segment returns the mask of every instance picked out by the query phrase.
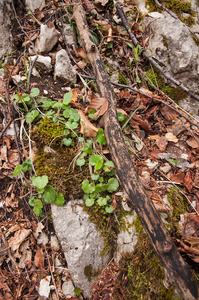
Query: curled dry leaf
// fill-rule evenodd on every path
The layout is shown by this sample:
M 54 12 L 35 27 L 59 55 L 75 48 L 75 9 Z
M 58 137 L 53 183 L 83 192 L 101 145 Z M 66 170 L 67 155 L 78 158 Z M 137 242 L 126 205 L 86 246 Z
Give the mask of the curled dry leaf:
M 162 201 L 162 202 L 155 200 L 152 199 L 154 205 L 157 211 L 162 212 L 168 212 L 172 211 L 172 210 L 169 205 Z
M 91 116 L 97 118 L 103 115 L 106 111 L 108 107 L 108 102 L 106 98 L 98 97 L 100 98 L 93 98 L 90 103 L 85 110 L 85 114 L 88 113 L 91 109 L 95 109 L 96 111 L 96 113 Z
M 87 58 L 86 52 L 85 52 L 83 48 L 77 48 L 76 51 L 76 55 L 78 58 L 82 58 L 83 59 Z
M 165 138 L 169 141 L 176 143 L 178 142 L 178 139 L 177 138 L 173 133 L 169 132 L 165 134 Z
M 20 230 L 16 232 L 14 236 L 9 239 L 9 246 L 13 252 L 14 251 L 17 250 L 22 242 L 26 239 L 31 232 L 31 230 L 29 229 L 20 229 Z
M 184 184 L 187 189 L 190 194 L 192 190 L 192 180 L 190 170 L 188 170 L 184 179 Z
M 199 145 L 196 140 L 192 137 L 188 139 L 190 140 L 187 141 L 187 143 L 191 148 L 198 148 L 199 146 Z
M 165 151 L 166 147 L 167 147 L 168 143 L 167 139 L 164 137 L 159 138 L 156 142 L 156 144 L 161 151 Z
M 6 199 L 5 203 L 7 207 L 11 207 L 14 208 L 18 207 L 18 202 L 17 198 L 16 198 L 14 193 L 11 193 L 11 196 L 7 196 Z
M 96 137 L 98 130 L 98 128 L 96 127 L 88 120 L 83 112 L 84 111 L 78 110 L 79 115 L 80 117 L 81 127 L 80 132 L 86 137 Z
M 179 114 L 177 112 L 170 108 L 166 106 L 165 106 L 159 110 L 161 111 L 161 112 L 165 119 L 171 121 L 169 120 L 174 120 L 175 118 L 179 116 Z
M 39 269 L 43 269 L 44 267 L 44 256 L 42 248 L 39 248 L 37 245 L 37 249 L 34 260 L 35 266 Z

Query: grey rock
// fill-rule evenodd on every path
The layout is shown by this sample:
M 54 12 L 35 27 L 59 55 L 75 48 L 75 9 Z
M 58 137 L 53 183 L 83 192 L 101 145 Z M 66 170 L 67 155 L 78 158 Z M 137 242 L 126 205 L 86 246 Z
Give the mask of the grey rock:
M 119 63 L 115 60 L 113 60 L 109 58 L 107 58 L 108 66 L 112 68 L 112 69 L 116 71 L 119 70 L 120 70 L 120 68 Z
M 117 249 L 114 255 L 114 256 L 116 263 L 119 263 L 119 261 L 124 253 L 129 252 L 133 252 L 138 239 L 137 236 L 135 229 L 135 227 L 133 224 L 136 218 L 136 214 L 135 211 L 132 215 L 128 215 L 124 217 L 125 225 L 126 223 L 127 230 L 123 231 L 122 231 L 118 234 L 117 241 Z
M 33 12 L 35 11 L 33 10 L 40 8 L 38 9 L 42 9 L 45 5 L 45 0 L 26 0 L 25 2 L 27 10 L 29 10 Z
M 64 24 L 62 30 L 62 35 L 64 35 L 67 43 L 68 45 L 73 46 L 76 48 L 77 48 L 77 44 L 75 32 L 72 30 L 70 25 L 68 24 Z
M 88 221 L 88 215 L 80 205 L 84 203 L 82 200 L 73 200 L 61 207 L 52 205 L 52 217 L 56 233 L 61 244 L 72 280 L 75 286 L 83 290 L 83 294 L 85 298 L 90 298 L 92 286 L 96 280 L 97 276 L 109 260 L 111 256 L 107 255 L 102 257 L 99 256 L 103 248 L 103 239 L 100 235 L 100 232 L 96 230 L 96 226 L 92 223 Z M 92 267 L 92 277 L 88 279 L 84 273 L 87 267 Z
M 52 70 L 51 59 L 51 57 L 47 56 L 38 55 L 37 59 L 36 61 L 36 56 L 31 56 L 31 60 L 32 62 L 35 61 L 35 64 L 36 68 L 45 72 L 48 73 Z
M 57 31 L 54 27 L 52 28 L 48 28 L 48 26 L 42 24 L 40 28 L 40 34 L 36 41 L 35 46 L 35 50 L 39 53 L 47 53 L 51 51 L 58 41 L 60 36 L 61 35 L 59 31 Z
M 0 60 L 3 56 L 4 57 L 10 53 L 12 51 L 13 47 L 13 40 L 11 32 L 11 21 L 13 17 L 13 14 L 11 6 L 11 0 L 0 0 L 0 29 L 1 27 L 0 34 L 0 42 L 1 40 L 0 47 Z
M 56 55 L 56 59 L 54 76 L 54 80 L 56 81 L 59 79 L 64 81 L 68 81 L 74 83 L 76 83 L 76 72 L 74 68 L 71 64 L 70 60 L 67 53 L 63 48 L 62 50 L 58 51 Z
M 68 297 L 71 296 L 71 297 L 75 297 L 74 287 L 72 281 L 68 280 L 70 281 L 65 281 L 62 285 L 62 291 L 64 295 Z

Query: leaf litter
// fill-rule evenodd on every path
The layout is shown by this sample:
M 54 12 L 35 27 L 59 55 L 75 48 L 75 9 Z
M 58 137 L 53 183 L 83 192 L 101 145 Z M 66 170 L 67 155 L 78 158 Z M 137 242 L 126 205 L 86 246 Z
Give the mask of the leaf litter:
M 187 203 L 187 211 L 180 215 L 181 233 L 180 239 L 173 237 L 175 243 L 181 253 L 186 254 L 195 264 L 199 263 L 199 236 L 198 232 L 199 220 L 199 146 L 197 140 L 199 136 L 198 127 L 190 123 L 182 115 L 179 119 L 178 112 L 164 104 L 151 99 L 152 97 L 172 105 L 165 95 L 160 96 L 144 87 L 139 90 L 146 95 L 119 88 L 115 93 L 117 101 L 117 110 L 125 115 L 126 119 L 135 111 L 127 126 L 123 129 L 128 146 L 134 150 L 131 156 L 140 177 L 148 195 L 153 202 L 157 210 L 161 212 L 172 212 L 171 204 L 165 203 L 165 197 L 172 186 L 182 194 Z M 0 182 L 2 191 L 0 196 L 2 216 L 0 236 L 1 240 L 0 273 L 0 295 L 4 295 L 4 299 L 30 299 L 42 294 L 47 297 L 51 291 L 51 269 L 54 265 L 55 255 L 65 262 L 61 248 L 53 248 L 50 242 L 42 244 L 39 237 L 43 231 L 50 235 L 47 221 L 38 221 L 24 199 L 29 188 L 22 189 L 19 182 L 12 181 L 14 168 L 19 164 L 18 151 L 14 141 L 14 130 L 11 134 L 5 133 L 0 141 Z M 88 91 L 79 84 L 72 90 L 73 96 L 71 103 L 78 110 L 81 120 L 81 127 L 80 131 L 84 136 L 95 137 L 98 131 L 98 123 L 90 120 L 85 114 L 94 108 L 97 112 L 90 116 L 98 118 L 104 114 L 108 106 L 107 100 L 99 97 L 94 87 Z M 118 274 L 117 266 L 112 261 L 103 271 L 93 289 L 91 299 L 111 299 L 114 291 Z M 119 61 L 122 71 L 131 77 L 127 67 L 130 54 L 120 39 L 112 40 L 113 55 L 120 55 Z M 113 29 L 115 35 L 123 39 L 124 35 L 118 35 L 121 30 L 120 24 L 117 28 L 105 21 L 91 20 L 91 24 L 98 24 L 106 36 L 113 33 L 109 29 Z M 76 52 L 76 58 L 81 64 L 83 69 L 89 66 L 85 51 L 80 47 Z M 85 0 L 85 4 L 88 12 L 95 7 L 99 13 L 104 11 L 104 7 Z M 58 85 L 57 90 L 51 91 L 51 96 L 57 100 L 62 98 L 63 92 L 60 92 L 62 85 Z M 142 39 L 142 33 L 136 21 L 134 26 L 138 38 Z M 39 11 L 35 16 L 38 20 L 42 20 L 47 14 L 44 9 L 44 13 Z M 90 102 L 85 110 L 85 103 L 79 100 L 79 95 L 83 95 Z M 102 44 L 102 54 L 105 59 L 108 52 L 106 44 Z M 22 151 L 24 158 L 29 154 L 23 150 L 28 149 L 28 143 L 24 141 L 25 147 Z M 15 67 L 12 76 L 16 75 L 20 72 L 20 67 Z M 42 87 L 42 83 L 43 82 L 33 82 L 32 87 L 36 85 Z M 29 28 L 36 28 L 36 24 L 26 23 Z M 59 1 L 53 1 L 55 9 L 59 6 Z M 55 268 L 53 274 L 55 278 L 58 273 L 58 269 Z M 3 95 L 4 88 L 0 80 L 0 88 Z M 7 66 L 8 73 L 14 66 Z M 55 280 L 56 286 L 60 286 L 59 280 Z M 63 296 L 60 290 L 59 297 L 63 300 Z M 50 259 L 50 265 L 47 258 L 46 250 Z M 50 80 L 46 87 L 50 90 Z M 14 298 L 13 295 L 15 291 L 18 291 Z M 48 26 L 55 26 L 52 22 Z M 63 268 L 67 266 L 63 263 Z M 132 134 L 128 133 L 132 130 Z

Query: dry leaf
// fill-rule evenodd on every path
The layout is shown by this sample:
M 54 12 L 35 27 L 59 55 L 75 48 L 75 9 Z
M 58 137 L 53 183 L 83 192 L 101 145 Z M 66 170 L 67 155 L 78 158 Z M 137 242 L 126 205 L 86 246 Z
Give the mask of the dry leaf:
M 13 252 L 14 251 L 17 250 L 22 242 L 26 239 L 31 232 L 31 230 L 25 229 L 20 229 L 20 230 L 16 232 L 14 236 L 9 239 L 9 246 Z
M 97 135 L 98 129 L 97 127 L 96 127 L 88 120 L 83 112 L 84 111 L 78 110 L 79 115 L 80 117 L 81 127 L 80 132 L 86 137 L 95 137 Z
M 173 133 L 169 132 L 165 134 L 165 138 L 169 141 L 176 143 L 178 142 L 178 139 L 177 138 Z
M 1 148 L 1 155 L 0 156 L 1 160 L 8 162 L 7 153 L 7 145 L 3 145 Z
M 18 268 L 23 268 L 27 267 L 29 269 L 31 268 L 32 262 L 32 250 L 24 250 L 18 266 L 20 267 Z
M 95 109 L 96 111 L 97 112 L 90 117 L 93 117 L 97 118 L 103 115 L 106 111 L 108 107 L 108 102 L 106 98 L 98 97 L 100 98 L 93 98 L 90 103 L 85 110 L 85 114 L 87 114 L 91 109 Z
M 77 48 L 76 51 L 76 55 L 78 58 L 82 58 L 83 59 L 87 58 L 86 52 L 85 52 L 83 48 Z
M 160 136 L 158 135 L 149 135 L 150 139 L 152 140 L 156 140 L 160 139 Z
M 165 151 L 166 147 L 167 147 L 168 143 L 167 139 L 164 137 L 162 137 L 156 141 L 156 144 L 161 151 Z
M 188 141 L 186 141 L 188 145 L 192 148 L 198 148 L 199 146 L 199 145 L 196 140 L 192 137 L 191 138 L 190 137 Z
M 116 108 L 117 112 L 119 112 L 126 116 L 127 116 L 126 110 L 125 112 L 124 110 L 120 108 Z
M 184 184 L 187 189 L 189 193 L 191 193 L 192 187 L 192 180 L 190 171 L 188 170 L 184 179 Z
M 172 182 L 177 183 L 184 183 L 184 178 L 185 174 L 181 172 L 180 172 L 176 174 L 172 174 L 168 175 L 169 178 Z
M 169 205 L 162 201 L 163 202 L 157 201 L 152 199 L 154 205 L 157 211 L 162 212 L 168 212 L 172 211 L 172 210 Z
M 37 245 L 37 249 L 34 260 L 35 266 L 39 269 L 43 269 L 44 267 L 44 256 L 42 248 L 39 248 Z
M 134 114 L 131 120 L 130 119 L 130 124 L 132 119 L 137 122 L 142 129 L 146 131 L 150 131 L 151 130 L 151 126 L 148 121 L 149 120 L 144 119 L 146 120 L 141 119 L 141 117 L 137 115 Z
M 86 7 L 85 11 L 86 9 L 86 12 L 92 11 L 90 10 L 94 9 L 94 6 L 92 2 L 88 0 L 84 0 L 81 2 L 83 2 L 85 7 Z
M 37 11 L 39 12 L 35 12 L 35 14 L 34 14 L 36 19 L 39 21 L 44 18 L 44 13 L 41 11 Z
M 196 216 L 193 216 L 194 221 L 198 224 L 199 224 L 199 215 L 194 215 Z
M 47 27 L 50 29 L 55 28 L 54 24 L 52 24 L 54 23 L 50 21 L 47 23 Z
M 100 21 L 95 21 L 95 23 L 99 24 L 97 25 L 102 25 L 105 30 L 105 35 L 108 35 L 108 32 L 111 27 L 112 29 L 112 25 L 107 22 L 108 21 L 98 20 Z
M 179 114 L 177 112 L 170 108 L 166 106 L 164 106 L 164 107 L 160 109 L 160 110 L 162 114 L 166 120 L 173 120 L 179 116 Z
M 18 207 L 18 202 L 17 198 L 16 198 L 14 193 L 11 193 L 11 196 L 7 196 L 5 201 L 5 205 L 8 207 L 10 207 L 14 208 Z

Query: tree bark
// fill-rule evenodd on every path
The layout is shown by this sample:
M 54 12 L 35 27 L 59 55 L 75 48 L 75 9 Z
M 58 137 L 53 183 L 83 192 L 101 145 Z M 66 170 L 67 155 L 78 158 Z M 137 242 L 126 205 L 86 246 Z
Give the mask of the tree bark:
M 139 178 L 125 144 L 120 125 L 117 117 L 116 106 L 116 102 L 114 98 L 112 88 L 103 61 L 90 33 L 85 16 L 82 5 L 75 0 L 73 2 L 74 6 L 73 17 L 76 23 L 88 58 L 93 68 L 98 88 L 102 97 L 108 98 L 108 109 L 104 116 L 104 124 L 105 134 L 111 156 L 115 166 L 118 177 L 123 188 L 129 197 L 130 201 L 147 233 L 164 269 L 165 275 L 164 284 L 167 289 L 173 284 L 177 289 L 182 298 L 187 300 L 198 299 L 198 286 L 193 278 L 188 266 L 181 257 L 178 251 L 152 202 L 146 193 Z

